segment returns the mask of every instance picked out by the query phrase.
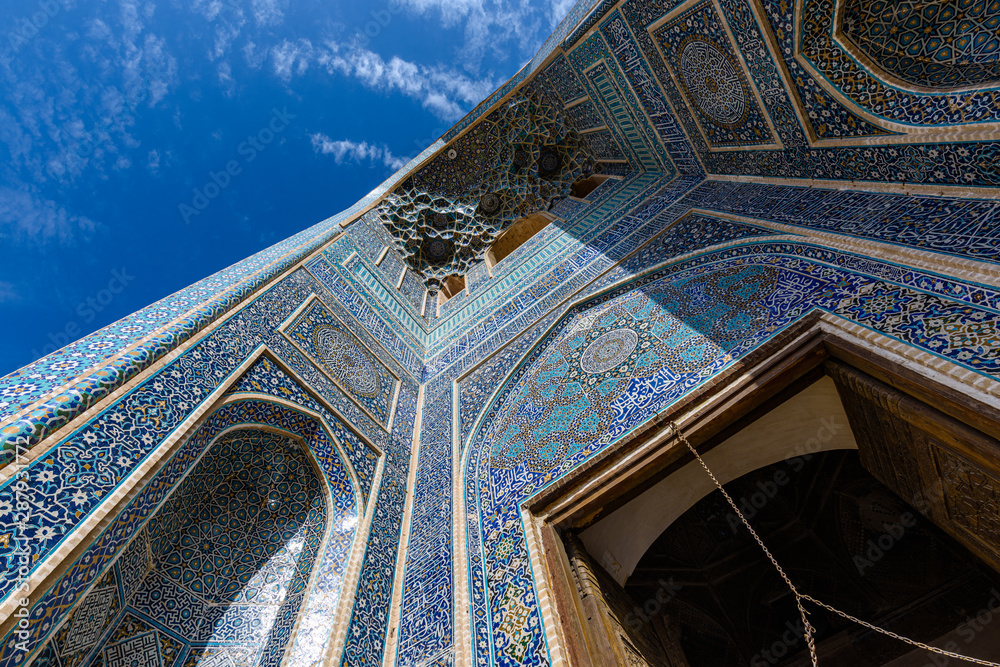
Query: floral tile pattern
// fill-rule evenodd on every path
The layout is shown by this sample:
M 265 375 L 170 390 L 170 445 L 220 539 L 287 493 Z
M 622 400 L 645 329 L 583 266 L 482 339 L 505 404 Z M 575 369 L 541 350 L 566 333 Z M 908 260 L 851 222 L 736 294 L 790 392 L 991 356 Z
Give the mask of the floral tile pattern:
M 918 58 L 944 58 L 939 45 L 919 40 L 913 63 L 873 52 L 871 38 L 895 19 L 852 0 L 807 0 L 798 15 L 783 0 L 602 0 L 579 2 L 527 66 L 407 167 L 349 210 L 0 380 L 0 563 L 7 573 L 49 571 L 28 609 L 26 644 L 11 634 L 0 643 L 0 667 L 112 665 L 206 666 L 382 664 L 388 645 L 398 665 L 451 665 L 469 648 L 477 665 L 548 665 L 550 657 L 517 507 L 524 499 L 628 434 L 805 316 L 828 312 L 990 380 L 1000 379 L 1000 292 L 983 265 L 1000 261 L 998 141 L 965 131 L 998 119 L 987 64 L 948 73 Z M 411 260 L 432 254 L 431 241 L 483 236 L 477 209 L 504 184 L 522 188 L 500 217 L 545 209 L 557 219 L 496 266 L 469 263 L 468 292 L 438 308 Z M 613 175 L 583 201 L 565 198 L 575 177 L 538 179 L 546 151 L 560 160 L 593 154 L 595 172 Z M 383 213 L 398 204 L 414 215 L 415 246 L 404 252 Z M 969 265 L 964 281 L 905 264 L 919 250 L 923 264 Z M 65 559 L 60 552 L 113 498 L 117 505 Z M 452 197 L 446 202 L 388 200 L 429 184 Z M 860 240 L 881 244 L 880 260 L 845 251 Z M 837 6 L 869 21 L 833 30 Z M 881 64 L 882 69 L 860 69 L 847 38 Z M 941 88 L 917 91 L 889 80 L 889 71 Z M 460 615 L 472 620 L 472 646 L 461 646 Z M 0 596 L 10 600 L 20 579 L 0 577 Z M 33 447 L 39 455 L 27 465 L 9 465 L 15 455 Z M 512 145 L 530 146 L 530 179 Z M 457 577 L 456 555 L 466 551 L 469 578 Z M 577 153 L 546 150 L 570 137 Z M 953 90 L 952 83 L 981 81 L 977 89 Z M 453 543 L 461 523 L 469 543 Z

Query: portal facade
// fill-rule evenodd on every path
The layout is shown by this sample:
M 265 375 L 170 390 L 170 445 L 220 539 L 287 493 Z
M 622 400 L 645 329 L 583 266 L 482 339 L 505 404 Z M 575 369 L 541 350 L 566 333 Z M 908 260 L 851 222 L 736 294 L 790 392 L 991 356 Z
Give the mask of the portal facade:
M 809 664 L 796 611 L 719 501 L 721 496 L 680 439 L 683 433 L 762 530 L 803 591 L 824 601 L 885 624 L 926 614 L 926 622 L 898 621 L 915 639 L 995 661 L 992 592 L 1000 571 L 1000 110 L 990 36 L 995 7 L 946 2 L 893 14 L 854 0 L 580 0 L 529 65 L 414 160 L 351 209 L 0 379 L 0 667 L 343 665 L 594 665 Z M 834 616 L 816 632 L 821 656 L 847 658 L 862 629 Z M 935 591 L 903 586 L 885 566 L 904 556 L 908 573 L 944 559 L 964 566 L 932 568 Z M 878 660 L 930 661 L 910 645 L 879 638 Z M 802 565 L 814 559 L 852 575 L 838 585 Z M 980 620 L 969 641 L 965 616 L 937 612 L 948 605 Z M 760 583 L 734 585 L 736 571 L 757 572 Z M 839 500 L 815 506 L 805 488 Z M 731 620 L 755 608 L 753 622 Z

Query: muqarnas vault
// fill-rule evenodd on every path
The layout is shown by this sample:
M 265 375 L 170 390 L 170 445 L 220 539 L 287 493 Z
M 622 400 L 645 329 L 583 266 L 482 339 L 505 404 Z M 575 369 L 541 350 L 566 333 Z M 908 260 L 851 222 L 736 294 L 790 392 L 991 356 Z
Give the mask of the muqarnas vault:
M 1000 587 L 1000 173 L 997 3 L 828 0 L 582 0 L 522 71 L 397 174 L 348 210 L 1 379 L 0 667 L 343 665 L 804 665 L 810 656 L 795 597 L 686 446 L 690 441 L 800 591 L 875 626 L 964 655 L 998 659 L 994 619 Z M 931 654 L 807 602 L 816 650 L 828 665 L 925 665 Z

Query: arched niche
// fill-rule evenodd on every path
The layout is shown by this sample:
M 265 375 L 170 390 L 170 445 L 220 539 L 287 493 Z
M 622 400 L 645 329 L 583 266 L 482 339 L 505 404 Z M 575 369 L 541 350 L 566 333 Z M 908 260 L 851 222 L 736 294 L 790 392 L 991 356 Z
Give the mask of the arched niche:
M 705 454 L 705 460 L 723 484 L 765 466 L 824 451 L 858 448 L 833 380 L 823 378 L 755 422 L 733 435 Z M 581 533 L 580 538 L 587 549 L 620 585 L 624 585 L 643 555 L 671 524 L 715 488 L 698 463 L 692 461 Z
M 498 641 L 509 647 L 505 657 L 515 663 L 539 659 L 548 651 L 541 624 L 531 620 L 541 605 L 531 585 L 533 576 L 519 509 L 526 499 L 600 452 L 607 444 L 655 415 L 657 408 L 699 384 L 709 368 L 722 368 L 794 316 L 797 295 L 812 285 L 764 263 L 708 264 L 686 272 L 654 274 L 610 289 L 574 306 L 528 351 L 487 404 L 471 433 L 464 463 L 466 530 L 471 593 L 470 624 L 474 633 L 488 633 L 483 619 L 490 618 Z M 780 311 L 767 310 L 766 302 L 788 289 Z
M 491 269 L 513 253 L 520 247 L 540 232 L 552 222 L 552 218 L 542 212 L 538 212 L 520 219 L 499 235 L 490 248 L 486 255 L 487 264 Z
M 951 387 L 898 364 L 889 356 L 879 357 L 836 332 L 823 332 L 823 317 L 815 329 L 800 328 L 795 337 L 772 342 L 753 365 L 733 372 L 685 405 L 682 428 L 800 590 L 883 627 L 906 628 L 903 634 L 972 656 L 995 659 L 1000 653 L 995 634 L 971 632 L 980 639 L 970 642 L 963 609 L 991 619 L 1000 608 L 995 512 L 991 503 L 1000 477 L 1000 417 L 995 408 Z M 809 664 L 790 648 L 803 639 L 796 635 L 797 611 L 788 587 L 699 465 L 701 483 L 683 476 L 692 461 L 674 426 L 661 424 L 595 465 L 583 466 L 522 504 L 521 511 L 539 591 L 540 606 L 553 620 L 549 640 L 582 664 L 694 665 L 699 664 Z M 855 640 L 870 642 L 878 664 L 924 667 L 928 654 L 830 616 L 819 633 L 830 664 L 863 664 L 849 655 Z M 638 530 L 648 517 L 666 529 L 645 544 L 624 587 L 611 576 L 616 562 L 579 538 L 611 516 L 623 524 L 620 533 Z M 744 600 L 721 619 L 705 601 L 684 596 L 704 583 L 706 567 L 715 579 L 745 580 Z M 701 648 L 732 643 L 741 647 L 740 656 L 699 653 L 690 663 L 682 650 L 685 631 Z M 815 496 L 838 511 L 824 514 L 801 499 L 825 484 L 830 488 Z M 650 489 L 669 505 L 665 522 L 654 504 L 641 502 Z M 796 551 L 799 534 L 825 531 L 825 538 Z M 813 554 L 838 556 L 840 565 L 813 565 Z M 900 623 L 909 612 L 925 615 L 926 624 Z M 771 604 L 769 620 L 746 600 Z M 836 489 L 830 480 L 847 468 L 853 472 Z M 681 571 L 657 572 L 658 567 L 681 559 Z M 835 441 L 848 426 L 855 446 Z M 922 566 L 945 573 L 944 579 L 919 574 Z M 738 554 L 727 541 L 738 534 L 743 548 Z M 784 445 L 784 456 L 774 456 L 774 440 Z M 780 617 L 790 625 L 776 628 L 770 621 Z M 848 586 L 841 580 L 854 569 L 855 578 Z M 937 595 L 950 586 L 958 596 Z M 902 545 L 910 534 L 915 552 Z M 708 596 L 726 602 L 726 592 Z M 734 629 L 737 615 L 747 627 Z M 746 450 L 728 448 L 739 441 Z
M 583 178 L 573 183 L 571 190 L 571 196 L 580 199 L 584 199 L 606 181 L 613 177 L 603 174 L 593 174 L 588 177 Z
M 841 39 L 849 42 L 869 61 L 889 77 L 910 86 L 944 91 L 998 85 L 1000 79 L 1000 3 L 993 1 L 945 0 L 934 2 L 874 0 L 847 0 L 841 7 Z
M 360 488 L 347 460 L 322 420 L 290 403 L 242 394 L 221 403 L 183 443 L 162 468 L 147 479 L 134 501 L 160 498 L 145 518 L 137 511 L 142 501 L 125 507 L 77 563 L 93 563 L 105 537 L 133 532 L 126 546 L 107 555 L 116 559 L 57 626 L 28 664 L 65 667 L 119 664 L 126 656 L 135 667 L 179 667 L 186 664 L 251 665 L 309 665 L 329 658 L 342 631 L 345 580 L 362 510 Z
M 467 282 L 464 275 L 450 275 L 442 281 L 441 288 L 438 294 L 438 305 L 442 305 L 446 302 L 467 289 Z

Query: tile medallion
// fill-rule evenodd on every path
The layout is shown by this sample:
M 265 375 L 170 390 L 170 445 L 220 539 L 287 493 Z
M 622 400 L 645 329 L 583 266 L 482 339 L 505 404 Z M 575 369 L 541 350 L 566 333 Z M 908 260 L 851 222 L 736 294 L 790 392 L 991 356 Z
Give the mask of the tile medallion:
M 282 330 L 291 342 L 307 356 L 370 415 L 386 428 L 390 426 L 399 381 L 379 359 L 362 346 L 358 340 L 330 310 L 318 299 L 313 299 L 299 315 Z

